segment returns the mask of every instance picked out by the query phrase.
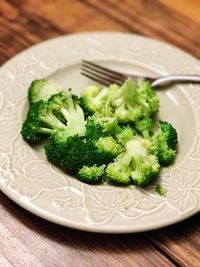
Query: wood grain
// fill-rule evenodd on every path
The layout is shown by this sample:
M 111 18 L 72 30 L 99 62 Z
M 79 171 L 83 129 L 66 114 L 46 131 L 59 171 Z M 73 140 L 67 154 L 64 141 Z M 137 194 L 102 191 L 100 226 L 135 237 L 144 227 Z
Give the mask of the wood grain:
M 0 211 L 1 217 L 0 232 L 3 237 L 0 242 L 0 249 L 9 260 L 15 267 L 22 266 L 17 262 L 23 259 L 24 255 L 33 262 L 37 262 L 37 267 L 44 266 L 41 264 L 45 262 L 45 266 L 73 267 L 80 266 L 96 267 L 109 266 L 117 266 L 121 267 L 126 266 L 148 266 L 152 267 L 169 266 L 175 266 L 149 242 L 143 237 L 139 235 L 105 235 L 89 233 L 72 230 L 52 224 L 34 216 L 20 208 L 1 194 Z M 5 250 L 2 249 L 5 243 Z M 23 266 L 33 266 L 24 264 Z M 14 250 L 12 254 L 12 246 Z
M 179 266 L 196 267 L 200 266 L 200 215 L 198 214 L 190 219 L 171 227 L 143 234 L 117 235 L 104 235 L 82 232 L 61 227 L 45 221 L 23 210 L 1 193 L 0 194 L 0 267 L 32 267 L 55 266 L 62 267 L 119 266 L 143 267 L 150 266 Z M 52 37 L 75 32 L 88 31 L 113 31 L 134 32 L 172 43 L 200 58 L 200 0 L 184 0 L 180 1 L 170 0 L 126 0 L 120 1 L 108 0 L 0 0 L 0 65 L 24 49 L 34 44 Z

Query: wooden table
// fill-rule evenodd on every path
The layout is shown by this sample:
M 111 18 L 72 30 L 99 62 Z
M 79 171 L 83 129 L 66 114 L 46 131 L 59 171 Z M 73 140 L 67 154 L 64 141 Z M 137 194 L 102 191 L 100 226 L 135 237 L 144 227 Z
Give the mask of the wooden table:
M 45 266 L 50 267 L 54 266 L 61 267 L 90 267 L 102 267 L 106 266 L 120 267 L 129 266 L 154 267 L 181 266 L 196 267 L 200 266 L 200 218 L 199 214 L 179 224 L 163 229 L 141 234 L 113 235 L 94 234 L 68 229 L 45 221 L 29 213 L 18 206 L 0 192 L 0 267 L 41 267 Z M 60 35 L 74 32 L 89 31 L 114 31 L 133 32 L 169 42 L 183 49 L 200 58 L 200 0 L 120 0 L 40 0 L 0 0 L 0 63 L 2 64 L 17 53 L 30 46 L 43 40 Z

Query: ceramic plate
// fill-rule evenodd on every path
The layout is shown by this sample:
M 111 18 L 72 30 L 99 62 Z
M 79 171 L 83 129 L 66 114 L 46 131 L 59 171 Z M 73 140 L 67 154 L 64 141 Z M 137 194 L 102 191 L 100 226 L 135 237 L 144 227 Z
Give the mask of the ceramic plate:
M 200 74 L 200 62 L 188 54 L 167 44 L 132 34 L 114 33 L 85 33 L 65 36 L 47 41 L 32 47 L 16 56 L 1 67 L 0 74 L 0 189 L 10 198 L 21 206 L 33 213 L 49 221 L 69 227 L 88 231 L 108 233 L 119 233 L 144 231 L 154 229 L 172 224 L 187 218 L 200 211 L 200 85 L 189 84 L 172 86 L 158 91 L 158 95 L 160 99 L 160 119 L 169 121 L 177 128 L 179 140 L 179 151 L 176 161 L 173 166 L 164 169 L 154 184 L 144 190 L 131 186 L 124 188 L 105 185 L 93 186 L 84 184 L 54 167 L 46 160 L 43 149 L 39 146 L 31 147 L 24 142 L 20 134 L 20 130 L 27 108 L 27 89 L 33 79 L 49 77 L 54 79 L 67 88 L 72 88 L 78 95 L 87 84 L 91 84 L 90 80 L 80 75 L 80 63 L 82 59 L 92 60 L 113 69 L 141 74 L 154 76 L 179 73 Z M 156 183 L 161 183 L 167 191 L 165 198 L 154 192 Z

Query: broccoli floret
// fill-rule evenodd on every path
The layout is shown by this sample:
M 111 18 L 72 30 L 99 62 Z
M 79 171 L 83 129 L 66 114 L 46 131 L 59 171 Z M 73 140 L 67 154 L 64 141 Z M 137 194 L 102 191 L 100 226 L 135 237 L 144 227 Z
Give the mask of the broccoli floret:
M 117 157 L 113 163 L 108 164 L 107 168 L 106 169 L 106 176 L 111 182 L 122 185 L 129 185 L 131 182 L 131 166 L 129 166 L 130 164 L 131 158 L 128 154 L 124 153 L 122 153 Z
M 49 135 L 53 133 L 55 128 L 55 130 L 60 130 L 64 131 L 65 128 L 66 130 L 66 125 L 65 125 L 57 119 L 57 118 L 52 112 L 48 110 L 49 106 L 48 103 L 41 100 L 41 101 L 35 103 L 31 105 L 28 111 L 26 119 L 23 124 L 21 131 L 21 133 L 24 139 L 29 143 L 36 143 L 41 140 L 43 134 L 44 135 Z
M 149 82 L 142 81 L 137 84 L 131 79 L 127 79 L 121 88 L 112 91 L 112 99 L 111 104 L 114 110 L 114 116 L 122 123 L 127 123 L 134 122 L 140 118 L 152 116 L 154 113 L 158 111 L 159 107 L 159 101 L 156 95 Z
M 120 154 L 125 150 L 123 146 L 121 144 L 117 143 L 113 137 L 109 136 L 107 137 L 100 137 L 95 143 L 96 146 L 100 152 L 104 152 L 110 154 L 110 157 L 114 159 L 114 158 Z
M 85 88 L 82 93 L 80 99 L 80 105 L 83 109 L 85 113 L 85 114 L 90 115 L 97 113 L 104 116 L 109 116 L 111 113 L 111 108 L 109 100 L 109 92 L 108 94 L 109 89 L 106 87 L 102 89 L 99 87 L 95 85 L 93 85 Z
M 167 192 L 167 191 L 161 184 L 157 184 L 155 188 L 155 192 L 156 192 L 161 196 L 165 196 Z
M 30 103 L 34 103 L 39 101 L 42 100 L 48 100 L 51 96 L 60 92 L 63 91 L 63 88 L 54 82 L 54 81 L 46 79 L 42 79 L 40 80 L 34 80 L 31 84 L 28 90 L 28 98 Z
M 127 142 L 126 147 L 126 152 L 119 155 L 116 159 L 114 163 L 109 164 L 106 170 L 106 175 L 110 180 L 120 184 L 129 184 L 132 180 L 136 185 L 143 186 L 149 184 L 152 180 L 158 173 L 160 169 L 160 165 L 159 165 L 157 157 L 152 154 L 151 148 L 151 144 L 149 140 L 136 136 L 132 140 Z
M 111 136 L 115 134 L 119 131 L 120 131 L 120 127 L 119 126 L 116 118 L 108 117 L 98 117 L 97 115 L 93 115 L 93 116 L 88 117 L 86 127 L 86 137 L 94 140 L 105 136 L 111 135 Z
M 45 134 L 51 134 L 56 131 L 62 132 L 62 135 L 66 137 L 71 136 L 77 134 L 80 136 L 84 136 L 86 130 L 85 126 L 86 122 L 84 118 L 84 114 L 82 110 L 79 105 L 74 105 L 72 97 L 69 91 L 65 96 L 60 94 L 53 96 L 47 101 L 41 100 L 30 105 L 25 122 L 23 124 L 21 132 L 23 137 L 27 142 L 32 143 L 36 143 L 41 140 L 41 136 Z M 67 124 L 67 125 L 61 120 L 56 115 L 56 113 L 60 113 L 63 117 Z
M 94 141 L 75 135 L 68 137 L 60 136 L 60 131 L 58 134 L 57 132 L 54 134 L 52 134 L 45 144 L 45 152 L 48 159 L 53 163 L 63 168 L 67 172 L 76 175 L 79 170 L 84 166 L 90 167 L 94 165 L 100 166 L 104 164 L 107 164 L 112 161 L 114 156 L 110 151 L 106 151 L 102 149 L 100 149 L 96 146 Z
M 45 145 L 45 152 L 48 159 L 53 163 L 63 168 L 68 173 L 76 174 L 84 165 L 89 166 L 93 166 L 99 158 L 95 158 L 96 154 L 96 149 L 94 144 L 90 141 L 76 135 L 64 138 L 57 133 L 50 136 Z M 101 161 L 99 165 L 103 165 Z
M 158 128 L 154 135 L 153 134 L 152 140 L 154 147 L 154 153 L 158 158 L 159 162 L 161 166 L 168 166 L 174 161 L 176 154 L 176 148 L 178 141 L 177 137 L 177 133 L 175 129 L 170 123 L 166 122 L 159 121 L 158 126 Z
M 159 111 L 159 100 L 155 92 L 150 83 L 150 82 L 142 80 L 138 83 L 137 89 L 138 97 L 138 101 L 143 107 L 144 114 L 142 115 L 148 116 L 148 117 Z
M 77 175 L 78 179 L 86 183 L 97 183 L 101 182 L 102 178 L 103 177 L 105 172 L 104 173 L 105 165 L 99 166 L 96 165 L 96 164 L 90 167 L 84 165 L 79 171 Z
M 135 130 L 129 125 L 121 127 L 119 131 L 118 132 L 115 136 L 118 142 L 119 143 L 125 146 L 127 142 L 133 139 L 135 134 Z
M 143 137 L 148 139 L 149 138 L 150 138 L 153 126 L 153 120 L 150 118 L 143 118 L 143 119 L 136 121 L 135 124 L 136 129 L 140 132 L 138 133 L 141 133 Z
M 93 114 L 97 114 L 102 117 L 106 116 L 109 117 L 114 117 L 121 123 L 127 123 L 134 122 L 140 118 L 152 116 L 159 108 L 159 101 L 156 95 L 149 82 L 143 81 L 137 84 L 131 79 L 127 79 L 124 84 L 120 88 L 118 85 L 114 84 L 102 89 L 96 86 L 90 86 L 85 89 L 82 94 L 80 99 L 80 103 L 84 111 L 89 115 Z

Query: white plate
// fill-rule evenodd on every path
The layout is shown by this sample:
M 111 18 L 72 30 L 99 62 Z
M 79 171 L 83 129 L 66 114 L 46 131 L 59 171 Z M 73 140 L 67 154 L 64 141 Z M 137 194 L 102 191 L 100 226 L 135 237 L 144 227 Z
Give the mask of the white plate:
M 154 229 L 172 224 L 187 218 L 200 210 L 200 99 L 200 85 L 193 85 L 189 84 L 172 86 L 158 91 L 161 105 L 160 112 L 160 119 L 170 121 L 178 130 L 179 142 L 179 151 L 177 159 L 174 165 L 163 170 L 159 178 L 155 183 L 161 183 L 167 190 L 166 197 L 161 197 L 154 191 L 155 185 L 143 190 L 130 186 L 126 188 L 122 188 L 104 185 L 98 186 L 92 186 L 84 184 L 53 167 L 47 162 L 43 150 L 39 147 L 31 147 L 24 142 L 19 132 L 27 109 L 27 89 L 30 83 L 34 79 L 46 77 L 52 77 L 67 88 L 71 87 L 75 93 L 79 93 L 90 81 L 80 75 L 80 65 L 81 59 L 89 59 L 113 68 L 120 70 L 149 75 L 161 75 L 171 73 L 187 73 L 195 74 L 200 73 L 200 62 L 191 56 L 180 50 L 169 45 L 153 40 L 132 34 L 114 33 L 86 33 L 66 36 L 47 41 L 32 47 L 13 58 L 0 69 L 0 137 L 0 188 L 6 195 L 21 206 L 33 213 L 50 221 L 66 226 L 78 229 L 96 232 L 113 233 L 136 232 Z

